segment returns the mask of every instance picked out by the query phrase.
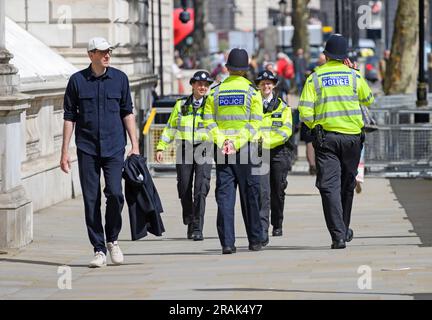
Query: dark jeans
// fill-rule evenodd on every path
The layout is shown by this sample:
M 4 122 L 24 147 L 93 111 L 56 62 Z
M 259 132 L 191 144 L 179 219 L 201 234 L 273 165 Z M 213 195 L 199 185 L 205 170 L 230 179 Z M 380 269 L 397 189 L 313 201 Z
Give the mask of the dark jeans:
M 94 252 L 101 251 L 106 254 L 105 238 L 106 236 L 106 242 L 111 242 L 116 241 L 120 232 L 122 224 L 121 212 L 122 212 L 124 201 L 121 182 L 122 178 L 122 171 L 124 160 L 124 149 L 110 157 L 102 157 L 90 155 L 77 149 L 77 153 L 80 181 L 84 200 L 85 216 L 89 239 L 94 248 Z M 105 224 L 105 237 L 101 214 L 101 185 L 100 180 L 101 168 L 104 174 L 105 182 L 104 192 L 106 199 Z

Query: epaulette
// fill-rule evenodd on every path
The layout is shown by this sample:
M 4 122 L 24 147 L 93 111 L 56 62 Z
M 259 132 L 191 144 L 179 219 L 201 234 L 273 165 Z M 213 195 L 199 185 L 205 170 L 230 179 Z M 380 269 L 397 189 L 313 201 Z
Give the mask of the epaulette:
M 219 83 L 215 85 L 210 87 L 210 90 L 212 90 L 217 87 L 221 85 L 222 83 L 223 82 L 219 82 Z
M 314 73 L 316 73 L 315 69 L 311 74 L 310 73 L 306 80 L 307 82 L 311 83 L 313 81 L 312 78 Z
M 257 86 L 255 84 L 252 83 L 248 85 L 250 86 L 256 90 L 259 90 Z

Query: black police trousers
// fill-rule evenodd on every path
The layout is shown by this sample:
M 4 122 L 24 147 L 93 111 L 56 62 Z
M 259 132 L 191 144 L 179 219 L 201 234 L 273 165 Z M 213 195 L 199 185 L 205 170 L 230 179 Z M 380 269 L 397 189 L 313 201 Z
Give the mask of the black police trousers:
M 124 161 L 124 149 L 109 157 L 101 157 L 88 154 L 78 149 L 77 151 L 79 174 L 84 202 L 85 214 L 85 218 L 89 239 L 94 248 L 94 252 L 101 251 L 106 254 L 107 250 L 105 245 L 104 230 L 102 223 L 101 210 L 101 184 L 100 179 L 102 170 L 104 175 L 105 183 L 104 193 L 106 198 L 105 225 L 105 232 L 106 242 L 111 242 L 116 241 L 120 232 L 122 225 L 122 219 L 121 214 L 124 203 L 124 198 L 122 190 L 122 172 Z
M 263 236 L 266 237 L 269 227 L 269 217 L 271 217 L 270 221 L 273 228 L 282 228 L 284 214 L 283 216 L 285 197 L 285 190 L 288 184 L 287 179 L 288 172 L 291 168 L 291 153 L 286 145 L 282 145 L 269 150 L 263 150 L 263 159 L 261 181 L 260 180 L 261 194 L 260 215 L 263 232 Z M 270 152 L 266 156 L 265 152 Z
M 203 231 L 204 217 L 207 196 L 210 188 L 210 183 L 212 163 L 212 153 L 213 147 L 210 143 L 204 148 L 205 144 L 197 145 L 192 148 L 192 145 L 186 142 L 178 146 L 177 151 L 177 162 L 176 166 L 177 176 L 177 188 L 180 201 L 181 199 L 183 223 L 187 225 L 192 223 L 194 231 Z M 210 154 L 206 154 L 210 151 Z
M 345 240 L 350 223 L 353 198 L 356 181 L 357 170 L 363 145 L 362 134 L 350 135 L 331 132 L 325 132 L 324 140 L 321 144 L 314 140 L 313 144 L 315 149 L 317 173 L 316 186 L 319 190 L 321 195 L 326 224 L 333 241 L 341 240 Z

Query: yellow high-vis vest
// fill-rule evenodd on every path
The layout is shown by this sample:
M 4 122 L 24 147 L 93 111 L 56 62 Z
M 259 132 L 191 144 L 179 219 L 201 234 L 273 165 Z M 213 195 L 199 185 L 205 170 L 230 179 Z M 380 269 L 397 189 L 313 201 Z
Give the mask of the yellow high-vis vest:
M 263 113 L 263 119 L 261 129 L 261 134 L 263 141 L 263 148 L 270 149 L 277 147 L 286 143 L 292 134 L 292 110 L 282 99 L 278 98 L 273 101 L 269 103 L 276 103 L 274 107 L 270 105 L 270 111 Z
M 364 126 L 360 104 L 367 106 L 373 103 L 374 98 L 368 85 L 359 72 L 346 66 L 341 62 L 335 60 L 331 60 L 321 66 L 317 67 L 313 73 L 307 79 L 301 95 L 298 108 L 300 113 L 300 119 L 311 129 L 320 123 L 325 131 L 337 132 L 345 134 L 359 134 Z
M 173 140 L 185 140 L 195 144 L 200 143 L 209 139 L 208 131 L 204 126 L 203 121 L 204 103 L 206 98 L 205 96 L 203 102 L 199 108 L 194 109 L 192 102 L 192 95 L 187 98 L 178 99 L 172 111 L 166 126 L 162 133 L 156 149 L 159 150 L 164 151 Z
M 238 150 L 248 142 L 257 142 L 259 138 L 263 112 L 261 93 L 249 80 L 241 76 L 231 75 L 220 84 L 214 87 L 207 98 L 204 111 L 204 125 L 209 131 L 210 136 L 218 147 L 222 149 L 224 141 L 228 139 L 233 141 L 235 149 Z

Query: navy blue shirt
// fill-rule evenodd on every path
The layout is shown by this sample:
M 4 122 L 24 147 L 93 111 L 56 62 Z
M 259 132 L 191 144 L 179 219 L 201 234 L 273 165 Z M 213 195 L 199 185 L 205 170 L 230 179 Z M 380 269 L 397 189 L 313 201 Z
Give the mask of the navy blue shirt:
M 77 148 L 82 151 L 89 154 L 104 157 L 108 157 L 125 148 L 126 144 L 126 131 L 122 119 L 133 112 L 132 103 L 128 79 L 126 74 L 119 70 L 108 66 L 106 73 L 99 77 L 94 76 L 89 65 L 89 67 L 74 74 L 70 78 L 67 86 L 64 98 L 64 120 L 75 122 L 75 140 Z

